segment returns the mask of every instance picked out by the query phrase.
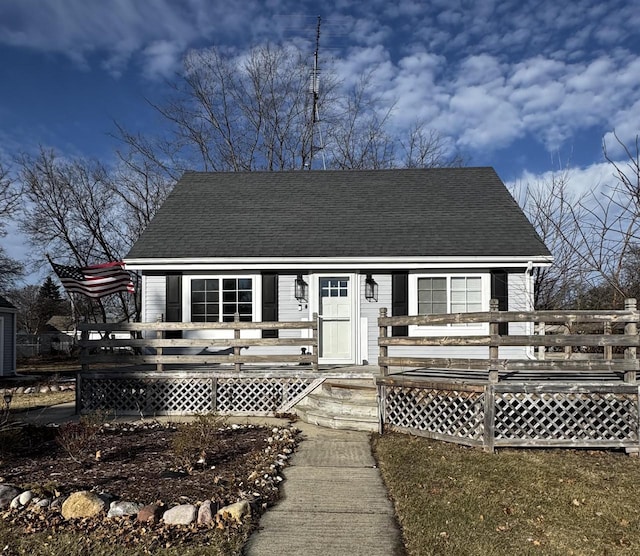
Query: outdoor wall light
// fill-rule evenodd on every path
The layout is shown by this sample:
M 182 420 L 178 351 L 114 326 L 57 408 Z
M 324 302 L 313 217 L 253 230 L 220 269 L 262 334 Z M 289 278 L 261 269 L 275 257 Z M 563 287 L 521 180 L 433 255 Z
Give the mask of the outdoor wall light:
M 371 301 L 378 301 L 378 284 L 373 278 L 371 274 L 367 274 L 365 281 L 365 296 L 366 300 Z
M 295 280 L 295 297 L 297 301 L 302 302 L 308 302 L 308 284 L 304 280 L 300 273 Z

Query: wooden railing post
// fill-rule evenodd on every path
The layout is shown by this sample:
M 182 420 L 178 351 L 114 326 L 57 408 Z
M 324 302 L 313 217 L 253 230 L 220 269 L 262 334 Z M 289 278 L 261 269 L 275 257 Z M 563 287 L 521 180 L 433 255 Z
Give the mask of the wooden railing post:
M 565 346 L 564 349 L 564 356 L 567 360 L 571 359 L 573 351 L 573 348 L 578 346 Z M 571 323 L 572 322 L 568 321 L 564 323 L 563 334 L 566 335 L 570 335 L 571 333 Z
M 489 366 L 489 383 L 497 383 L 499 379 L 498 364 L 498 359 L 499 353 L 498 349 L 499 327 L 499 323 L 492 320 L 489 323 L 490 344 L 489 349 L 489 357 L 490 361 Z M 497 313 L 499 309 L 499 303 L 498 299 L 490 299 L 490 313 Z
M 313 325 L 312 328 L 313 350 L 312 371 L 317 372 L 318 370 L 318 359 L 319 355 L 318 334 L 319 320 L 318 313 L 314 312 L 312 316 Z
M 546 346 L 542 345 L 541 345 L 539 346 L 538 347 L 538 360 L 545 360 L 546 358 Z M 546 326 L 545 322 L 539 322 L 538 325 L 538 335 L 543 337 L 546 333 Z
M 613 359 L 613 346 L 609 345 L 604 345 L 603 356 L 604 360 L 609 361 Z M 603 334 L 606 338 L 612 334 L 612 325 L 610 321 L 605 321 L 603 328 Z
M 82 345 L 81 350 L 81 360 L 82 362 L 81 367 L 82 371 L 89 371 L 89 353 L 90 355 L 89 347 L 87 343 L 89 339 L 89 330 L 84 328 L 81 332 L 81 341 Z
M 381 376 L 388 376 L 389 372 L 389 369 L 387 364 L 383 362 L 383 357 L 385 360 L 388 356 L 388 347 L 385 345 L 379 345 L 379 356 L 380 360 L 379 362 L 380 372 Z M 386 338 L 388 330 L 386 325 L 379 324 L 379 339 Z M 387 317 L 387 308 L 383 307 L 379 309 L 379 318 L 383 319 Z
M 627 383 L 636 384 L 636 373 L 635 366 L 637 359 L 637 347 L 627 347 L 624 351 L 624 359 L 628 361 L 631 367 L 631 361 L 633 361 L 634 369 L 625 370 L 624 377 L 624 381 Z M 638 332 L 636 321 L 630 321 L 625 324 L 624 331 L 625 335 L 630 335 L 637 336 Z M 625 311 L 637 311 L 637 302 L 635 298 L 627 298 L 625 301 Z
M 241 363 L 237 359 L 240 355 L 241 347 L 238 345 L 234 345 L 233 349 L 234 357 L 234 366 L 235 372 L 240 373 L 241 371 Z M 234 339 L 240 339 L 240 329 L 236 327 L 234 329 Z M 240 316 L 238 312 L 234 312 L 234 323 L 240 323 Z
M 164 330 L 158 329 L 156 332 L 157 339 L 164 339 L 165 335 Z M 163 371 L 164 367 L 162 362 L 158 361 L 156 364 L 156 370 L 159 372 Z M 163 346 L 158 346 L 156 350 L 157 356 L 163 356 Z M 163 316 L 162 314 L 157 317 L 156 322 L 161 324 L 163 321 Z

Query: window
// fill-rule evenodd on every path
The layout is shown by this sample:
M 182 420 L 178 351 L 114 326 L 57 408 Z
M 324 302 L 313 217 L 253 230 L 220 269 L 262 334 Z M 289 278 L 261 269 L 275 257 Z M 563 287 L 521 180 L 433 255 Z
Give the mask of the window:
M 321 297 L 348 297 L 348 280 L 333 278 L 322 278 L 320 281 Z
M 253 311 L 253 280 L 249 278 L 204 278 L 191 280 L 191 322 L 233 322 L 235 312 L 239 313 L 240 321 L 252 321 Z
M 482 300 L 482 278 L 478 276 L 443 276 L 441 277 L 419 277 L 417 282 L 418 314 L 433 314 L 467 312 L 482 311 L 483 307 Z

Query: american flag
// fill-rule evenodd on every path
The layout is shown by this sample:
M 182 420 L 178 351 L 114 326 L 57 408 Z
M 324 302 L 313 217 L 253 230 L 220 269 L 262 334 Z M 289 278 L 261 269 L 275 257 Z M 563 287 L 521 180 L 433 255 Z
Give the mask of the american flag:
M 66 266 L 57 264 L 50 261 L 53 268 L 65 289 L 71 293 L 79 293 L 92 298 L 97 298 L 118 292 L 134 292 L 134 286 L 129 272 L 125 270 L 123 262 L 112 262 L 84 267 Z

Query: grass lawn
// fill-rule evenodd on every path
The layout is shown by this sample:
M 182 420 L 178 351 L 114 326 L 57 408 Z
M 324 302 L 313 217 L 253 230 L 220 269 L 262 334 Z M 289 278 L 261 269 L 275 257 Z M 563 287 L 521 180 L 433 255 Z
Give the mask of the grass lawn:
M 32 409 L 52 406 L 57 404 L 71 402 L 75 401 L 75 391 L 62 391 L 60 392 L 34 393 L 32 394 L 14 394 L 12 398 L 10 407 L 11 411 L 22 411 Z
M 206 540 L 199 545 L 183 546 L 178 541 L 167 547 L 154 547 L 142 546 L 138 548 L 120 546 L 117 537 L 106 539 L 91 535 L 60 531 L 52 532 L 42 532 L 30 534 L 17 528 L 9 526 L 0 520 L 0 554 L 14 556 L 46 555 L 51 556 L 142 556 L 146 554 L 153 554 L 157 556 L 238 556 L 249 533 L 247 526 L 244 533 L 229 535 L 224 531 L 211 530 Z
M 640 461 L 621 452 L 563 450 L 501 450 L 492 455 L 479 450 L 412 436 L 389 433 L 373 438 L 374 452 L 394 503 L 410 556 L 438 554 L 456 555 L 573 554 L 640 554 L 640 504 L 637 499 L 640 480 Z

